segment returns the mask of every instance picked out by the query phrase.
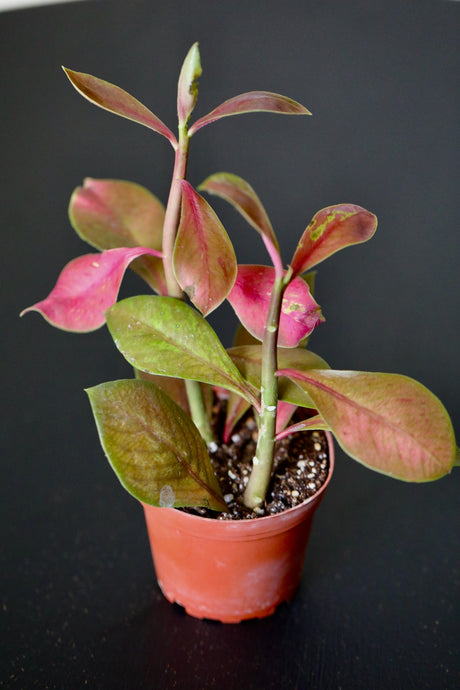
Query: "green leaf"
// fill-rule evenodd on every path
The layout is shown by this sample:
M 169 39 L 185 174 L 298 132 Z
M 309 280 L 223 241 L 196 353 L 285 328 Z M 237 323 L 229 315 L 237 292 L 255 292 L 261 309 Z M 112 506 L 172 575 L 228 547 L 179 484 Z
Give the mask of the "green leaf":
M 175 136 L 163 122 L 147 108 L 130 94 L 117 86 L 91 75 L 71 70 L 63 67 L 65 73 L 76 90 L 85 98 L 92 103 L 112 113 L 126 118 L 143 125 L 166 137 L 176 149 L 177 141 Z
M 321 209 L 313 218 L 300 239 L 291 263 L 294 276 L 303 273 L 336 252 L 348 246 L 366 241 L 372 237 L 377 227 L 377 219 L 374 214 L 359 206 L 348 204 L 341 204 Z
M 241 94 L 227 100 L 205 116 L 196 121 L 189 130 L 189 135 L 191 136 L 204 126 L 225 117 L 233 115 L 255 112 L 268 112 L 280 114 L 297 115 L 312 115 L 309 111 L 299 103 L 285 96 L 279 94 L 263 91 L 253 91 Z
M 120 301 L 107 312 L 106 316 L 109 329 L 117 347 L 134 367 L 148 373 L 200 381 L 235 391 L 257 406 L 256 392 L 243 378 L 227 354 L 214 331 L 204 318 L 194 309 L 180 300 L 170 297 L 137 296 Z
M 72 195 L 69 206 L 69 216 L 71 224 L 79 236 L 91 245 L 101 250 L 123 247 L 143 246 L 158 250 L 162 250 L 162 236 L 165 211 L 163 204 L 147 189 L 135 183 L 119 180 L 100 180 L 86 178 L 82 187 L 77 187 Z M 144 256 L 134 261 L 130 267 L 134 270 L 156 291 L 161 294 L 167 294 L 162 260 L 156 257 Z
M 184 180 L 181 182 L 182 192 L 182 211 L 173 254 L 173 265 L 176 278 L 183 291 L 187 294 L 194 305 L 206 316 L 223 302 L 233 287 L 237 272 L 236 259 L 232 244 L 222 224 L 210 206 L 193 188 L 189 183 Z
M 220 512 L 225 506 L 219 485 L 215 476 L 206 446 L 188 415 L 152 382 L 132 379 L 105 383 L 87 390 L 103 448 L 110 463 L 121 483 L 135 498 L 148 504 L 163 507 L 204 506 Z
M 446 410 L 438 399 L 420 383 L 402 375 L 350 371 L 312 370 L 305 372 L 285 370 L 278 373 L 291 377 L 312 398 L 319 413 L 331 429 L 344 451 L 353 458 L 374 470 L 407 481 L 420 482 L 434 480 L 450 472 L 454 461 L 456 448 L 453 428 Z
M 244 378 L 260 390 L 261 377 L 262 346 L 259 344 L 233 347 L 227 350 L 232 360 Z M 310 351 L 300 348 L 290 349 L 278 348 L 278 368 L 285 368 L 305 370 L 322 368 L 329 369 L 328 365 L 322 358 Z M 278 399 L 301 407 L 314 408 L 315 406 L 310 396 L 288 378 L 283 377 L 279 378 Z
M 178 87 L 177 108 L 179 124 L 181 126 L 186 125 L 195 106 L 198 93 L 198 89 L 197 82 L 202 73 L 198 43 L 195 43 L 188 52 L 182 67 L 178 83 Z

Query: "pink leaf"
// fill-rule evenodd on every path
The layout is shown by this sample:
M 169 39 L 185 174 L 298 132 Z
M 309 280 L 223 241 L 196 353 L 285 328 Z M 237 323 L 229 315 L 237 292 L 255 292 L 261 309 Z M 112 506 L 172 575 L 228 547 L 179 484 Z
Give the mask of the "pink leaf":
M 66 74 L 72 84 L 81 95 L 92 103 L 108 111 L 144 125 L 167 138 L 175 149 L 177 145 L 176 137 L 162 121 L 140 102 L 124 90 L 108 82 L 85 73 L 77 72 L 63 67 Z
M 277 239 L 265 209 L 252 187 L 243 179 L 236 175 L 224 172 L 211 175 L 200 185 L 199 189 L 218 196 L 224 199 L 234 206 L 252 226 L 260 233 L 275 267 L 282 272 L 282 263 Z
M 180 224 L 177 234 L 173 258 L 174 269 L 177 281 L 193 303 L 205 315 L 209 314 L 226 298 L 234 283 L 237 269 L 235 256 L 232 244 L 222 224 L 210 206 L 193 188 L 188 182 L 182 180 L 182 208 Z
M 37 311 L 51 324 L 64 330 L 78 332 L 87 332 L 97 329 L 105 323 L 105 311 L 116 302 L 119 289 L 125 271 L 131 261 L 144 254 L 159 256 L 160 252 L 147 248 L 138 247 L 136 248 L 118 248 L 106 251 L 100 254 L 90 254 L 79 257 L 67 264 L 62 271 L 54 288 L 47 298 L 24 310 L 20 316 L 30 311 Z
M 277 435 L 285 428 L 297 407 L 296 405 L 287 402 L 279 401 L 277 406 L 276 429 L 276 433 Z
M 309 111 L 299 103 L 285 96 L 265 91 L 253 91 L 244 93 L 227 100 L 205 116 L 196 121 L 189 130 L 189 135 L 191 136 L 204 126 L 225 117 L 237 114 L 241 114 L 253 112 L 268 112 L 280 114 L 299 115 L 312 115 Z
M 334 253 L 348 246 L 366 241 L 374 234 L 377 226 L 377 217 L 360 206 L 349 204 L 342 204 L 322 209 L 315 215 L 302 236 L 297 247 L 291 264 L 295 275 L 300 275 Z
M 275 269 L 270 267 L 251 265 L 240 265 L 234 287 L 227 298 L 244 326 L 257 340 L 262 340 L 267 316 L 271 293 L 275 277 Z M 324 319 L 321 314 L 320 308 L 311 295 L 307 284 L 300 278 L 296 278 L 288 285 L 283 298 L 278 339 L 278 346 L 292 348 L 297 346 Z
M 140 185 L 122 180 L 101 180 L 86 178 L 82 187 L 77 187 L 70 198 L 69 215 L 72 226 L 80 237 L 93 246 L 101 250 L 123 247 L 131 247 L 140 246 L 160 250 L 162 245 L 162 236 L 165 211 L 163 204 L 149 191 Z M 136 272 L 156 291 L 161 294 L 167 293 L 162 260 L 158 257 L 145 255 L 131 263 L 130 268 Z
M 288 376 L 308 393 L 320 415 L 331 430 L 345 452 L 358 461 L 379 472 L 407 481 L 421 482 L 436 479 L 450 472 L 454 461 L 456 447 L 452 425 L 445 409 L 439 400 L 420 383 L 402 375 L 350 371 L 316 370 L 312 369 L 307 372 L 286 369 L 278 371 L 277 375 Z

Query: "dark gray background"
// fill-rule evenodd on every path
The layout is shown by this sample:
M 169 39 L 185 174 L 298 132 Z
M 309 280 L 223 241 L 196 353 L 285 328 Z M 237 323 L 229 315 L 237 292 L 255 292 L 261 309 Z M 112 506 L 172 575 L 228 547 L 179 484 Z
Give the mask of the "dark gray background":
M 337 368 L 402 372 L 421 380 L 445 402 L 458 432 L 458 66 L 459 4 L 453 2 L 368 0 L 229 2 L 111 2 L 103 0 L 0 14 L 0 25 L 2 285 L 2 525 L 1 544 L 2 688 L 77 688 L 285 688 L 455 688 L 460 684 L 459 634 L 458 473 L 431 485 L 410 486 L 370 473 L 338 453 L 336 475 L 315 524 L 301 589 L 291 606 L 282 606 L 271 619 L 231 626 L 195 621 L 164 601 L 155 585 L 141 510 L 119 487 L 100 450 L 83 387 L 130 374 L 104 329 L 84 337 L 57 332 L 34 314 L 18 320 L 19 310 L 47 295 L 64 263 L 88 249 L 72 232 L 66 216 L 70 192 L 86 176 L 129 179 L 144 184 L 165 201 L 173 162 L 169 143 L 146 129 L 92 107 L 75 93 L 60 69 L 60 64 L 110 80 L 132 93 L 175 129 L 176 82 L 181 63 L 192 42 L 200 41 L 203 70 L 196 116 L 203 115 L 225 99 L 252 88 L 278 91 L 301 101 L 314 113 L 312 119 L 254 115 L 225 120 L 201 130 L 192 141 L 189 180 L 195 185 L 213 171 L 228 170 L 249 179 L 263 200 L 278 233 L 286 263 L 311 216 L 323 206 L 344 201 L 359 204 L 377 213 L 380 228 L 370 243 L 341 252 L 320 267 L 316 296 L 328 321 L 312 336 L 311 347 Z M 234 240 L 240 262 L 266 262 L 260 238 L 223 204 L 214 204 Z M 212 320 L 229 345 L 233 326 L 231 312 L 223 309 Z M 140 289 L 135 278 L 127 278 L 121 294 Z

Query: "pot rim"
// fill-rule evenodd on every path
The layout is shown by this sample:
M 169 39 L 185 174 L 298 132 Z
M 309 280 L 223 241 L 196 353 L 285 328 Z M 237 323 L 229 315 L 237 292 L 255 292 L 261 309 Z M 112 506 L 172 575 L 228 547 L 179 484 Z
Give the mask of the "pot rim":
M 250 538 L 250 534 L 254 533 L 254 538 L 258 538 L 263 533 L 283 531 L 287 526 L 294 526 L 303 520 L 305 514 L 311 510 L 313 503 L 320 503 L 332 477 L 335 457 L 333 439 L 331 432 L 325 431 L 328 444 L 328 459 L 329 465 L 326 480 L 317 492 L 298 505 L 276 514 L 251 519 L 233 520 L 218 520 L 188 513 L 172 508 L 164 508 L 142 503 L 144 510 L 153 511 L 158 515 L 158 511 L 169 515 L 171 519 L 175 519 L 178 527 L 187 524 L 187 529 L 197 529 L 196 535 L 204 535 L 204 531 L 212 530 L 214 534 L 224 538 L 227 534 L 229 538 L 235 538 L 235 532 L 244 532 L 244 539 Z

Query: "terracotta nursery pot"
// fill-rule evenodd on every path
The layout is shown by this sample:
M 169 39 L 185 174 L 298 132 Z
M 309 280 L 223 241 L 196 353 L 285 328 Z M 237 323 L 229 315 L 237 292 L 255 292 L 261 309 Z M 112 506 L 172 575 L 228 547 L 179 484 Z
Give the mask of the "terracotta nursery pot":
M 246 520 L 214 520 L 193 515 L 174 509 L 143 505 L 158 584 L 169 602 L 181 604 L 190 616 L 217 620 L 226 623 L 235 623 L 246 619 L 267 617 L 273 613 L 277 605 L 292 598 L 300 582 L 305 554 L 314 514 L 320 504 L 332 476 L 334 464 L 334 449 L 331 435 L 327 433 L 329 456 L 329 471 L 325 482 L 315 495 L 296 507 L 272 516 Z

